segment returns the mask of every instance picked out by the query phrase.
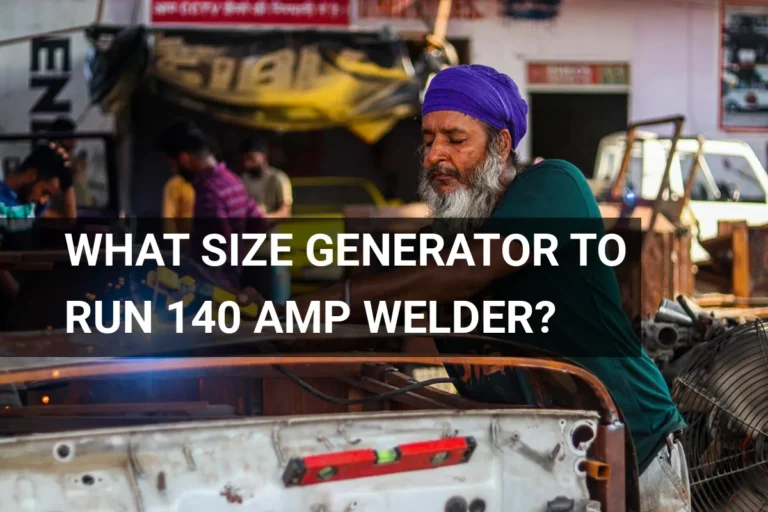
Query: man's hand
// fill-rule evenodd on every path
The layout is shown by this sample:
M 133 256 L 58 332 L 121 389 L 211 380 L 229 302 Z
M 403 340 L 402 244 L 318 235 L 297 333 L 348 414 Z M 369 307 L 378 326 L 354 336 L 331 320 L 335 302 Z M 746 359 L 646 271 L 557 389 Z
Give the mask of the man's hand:
M 253 288 L 251 287 L 247 287 L 239 293 L 237 298 L 238 302 L 241 306 L 246 306 L 254 303 L 258 305 L 259 309 L 263 308 L 265 301 L 262 295 Z
M 260 293 L 251 287 L 247 287 L 239 293 L 237 298 L 238 302 L 241 306 L 247 306 L 251 304 L 257 304 L 260 312 L 262 310 L 266 301 Z M 285 315 L 285 306 L 277 304 L 272 304 L 279 318 L 283 318 Z

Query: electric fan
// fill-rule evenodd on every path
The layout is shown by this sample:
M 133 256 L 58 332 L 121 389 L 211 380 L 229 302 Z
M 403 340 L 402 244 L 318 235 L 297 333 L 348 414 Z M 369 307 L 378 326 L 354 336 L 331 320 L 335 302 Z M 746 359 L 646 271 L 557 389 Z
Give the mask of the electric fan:
M 758 512 L 768 510 L 768 342 L 762 321 L 755 321 L 734 328 L 705 343 L 700 344 L 684 356 L 686 360 L 672 385 L 672 396 L 689 426 L 682 439 L 688 463 L 694 511 Z

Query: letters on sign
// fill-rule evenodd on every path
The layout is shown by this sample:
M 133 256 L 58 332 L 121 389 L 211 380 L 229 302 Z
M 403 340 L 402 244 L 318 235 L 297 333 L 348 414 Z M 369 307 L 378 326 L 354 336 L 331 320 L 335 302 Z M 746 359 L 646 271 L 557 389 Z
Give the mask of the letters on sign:
M 629 85 L 629 69 L 627 64 L 591 64 L 569 63 L 529 63 L 528 68 L 528 85 L 535 85 L 547 84 L 552 85 Z
M 186 0 L 152 0 L 151 17 L 153 23 L 196 24 L 254 24 L 349 25 L 349 0 Z
M 199 46 L 186 46 L 181 39 L 170 38 L 157 45 L 156 64 L 157 73 L 165 79 L 189 87 L 216 94 L 223 94 L 249 95 L 257 91 L 280 91 L 288 88 L 306 90 L 316 86 L 318 80 L 323 74 L 323 60 L 316 45 L 306 46 L 297 50 L 293 48 L 284 48 L 259 56 L 252 56 L 241 58 L 224 55 L 220 48 Z M 342 61 L 362 61 L 364 57 L 363 53 L 348 49 L 342 49 L 337 58 Z
M 31 90 L 42 90 L 38 99 L 33 105 L 30 111 L 31 133 L 49 131 L 54 120 L 60 116 L 67 117 L 71 116 L 72 106 L 71 101 L 61 98 L 61 93 L 69 82 L 72 74 L 71 51 L 71 42 L 69 37 L 62 38 L 40 38 L 31 40 L 30 55 L 30 71 L 29 86 Z

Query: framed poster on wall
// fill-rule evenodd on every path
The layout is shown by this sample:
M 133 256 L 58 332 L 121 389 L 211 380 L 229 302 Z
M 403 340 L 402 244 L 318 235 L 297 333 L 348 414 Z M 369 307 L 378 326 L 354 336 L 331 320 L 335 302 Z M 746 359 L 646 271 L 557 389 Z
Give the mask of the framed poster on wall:
M 721 4 L 720 87 L 719 125 L 722 130 L 732 132 L 768 132 L 768 4 L 763 0 L 724 0 Z

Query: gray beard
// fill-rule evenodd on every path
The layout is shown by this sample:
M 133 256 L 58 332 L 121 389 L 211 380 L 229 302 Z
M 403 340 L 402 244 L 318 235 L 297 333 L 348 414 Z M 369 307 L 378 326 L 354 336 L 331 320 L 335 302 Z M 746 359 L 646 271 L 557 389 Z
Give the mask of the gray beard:
M 506 167 L 497 154 L 489 154 L 487 158 L 472 171 L 469 186 L 462 185 L 452 192 L 445 194 L 438 193 L 432 185 L 427 170 L 422 168 L 420 175 L 418 192 L 421 198 L 427 205 L 434 220 L 433 227 L 438 234 L 445 235 L 454 235 L 460 233 L 471 234 L 490 216 L 497 204 L 499 196 L 504 190 L 501 180 L 502 174 L 506 171 Z M 510 170 L 514 178 L 514 170 Z

